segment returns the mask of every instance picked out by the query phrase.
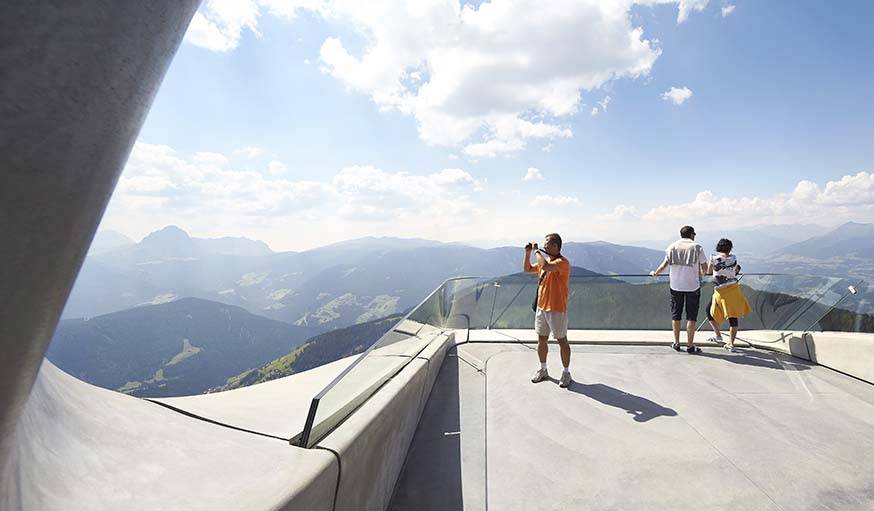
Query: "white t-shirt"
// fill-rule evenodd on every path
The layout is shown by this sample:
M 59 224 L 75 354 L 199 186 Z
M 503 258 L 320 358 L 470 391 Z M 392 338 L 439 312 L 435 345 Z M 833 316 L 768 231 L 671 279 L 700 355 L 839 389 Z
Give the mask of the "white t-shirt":
M 709 263 L 702 247 L 693 241 L 688 239 L 680 239 L 666 249 L 666 257 L 669 257 L 671 252 L 675 245 L 679 245 L 694 244 L 697 248 L 697 264 L 690 265 L 678 264 L 672 264 L 669 266 L 670 270 L 670 288 L 675 291 L 684 292 L 692 292 L 700 289 L 700 265 Z

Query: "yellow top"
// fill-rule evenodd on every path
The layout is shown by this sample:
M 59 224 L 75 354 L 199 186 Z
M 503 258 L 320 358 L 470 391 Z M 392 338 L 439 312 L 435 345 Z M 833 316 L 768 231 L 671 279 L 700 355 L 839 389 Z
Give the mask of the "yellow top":
M 740 318 L 752 311 L 738 283 L 734 283 L 714 290 L 713 299 L 711 306 L 711 314 L 718 325 L 728 318 Z

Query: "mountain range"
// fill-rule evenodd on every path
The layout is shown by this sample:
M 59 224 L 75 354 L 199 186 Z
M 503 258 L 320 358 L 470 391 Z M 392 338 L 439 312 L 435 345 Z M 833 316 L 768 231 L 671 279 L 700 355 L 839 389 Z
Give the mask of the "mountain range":
M 265 243 L 244 238 L 195 239 L 178 227 L 169 226 L 146 236 L 140 243 L 125 243 L 123 238 L 98 234 L 95 244 L 100 240 L 102 249 L 89 253 L 64 312 L 64 318 L 90 317 L 141 305 L 166 303 L 184 297 L 195 297 L 240 306 L 251 312 L 278 320 L 323 331 L 368 321 L 409 309 L 447 278 L 458 276 L 496 276 L 518 272 L 523 251 L 518 247 L 478 248 L 467 245 L 419 239 L 365 238 L 346 241 L 303 252 L 273 252 Z M 757 229 L 720 233 L 733 239 L 745 272 L 793 273 L 874 278 L 873 224 L 850 223 L 826 232 L 820 226 L 761 226 Z M 661 261 L 667 240 L 654 249 L 603 242 L 566 242 L 562 251 L 574 265 L 602 274 L 646 274 Z M 701 233 L 697 240 L 709 248 L 706 236 L 716 237 L 716 233 Z
M 487 250 L 460 244 L 447 244 L 428 240 L 388 238 L 365 238 L 343 242 L 303 252 L 272 252 L 265 244 L 242 238 L 212 240 L 192 238 L 179 227 L 170 226 L 146 236 L 141 242 L 89 255 L 79 275 L 64 312 L 64 318 L 90 317 L 141 305 L 166 303 L 184 297 L 196 297 L 239 306 L 259 315 L 324 331 L 387 316 L 412 307 L 447 278 L 458 276 L 495 276 L 517 272 L 521 266 L 522 247 L 502 247 Z M 566 243 L 562 251 L 575 265 L 600 273 L 646 273 L 662 259 L 662 252 L 650 249 L 600 242 Z
M 68 319 L 60 322 L 47 354 L 48 359 L 68 373 L 86 382 L 138 396 L 173 396 L 202 393 L 210 388 L 223 385 L 227 377 L 261 365 L 298 347 L 317 332 L 312 328 L 296 326 L 254 315 L 239 307 L 195 298 L 184 298 L 164 304 L 138 307 L 88 319 Z
M 403 313 L 346 327 L 319 335 L 293 351 L 269 362 L 258 368 L 250 369 L 238 375 L 228 378 L 226 384 L 219 388 L 212 390 L 221 391 L 257 384 L 308 370 L 345 357 L 363 352 L 403 318 Z

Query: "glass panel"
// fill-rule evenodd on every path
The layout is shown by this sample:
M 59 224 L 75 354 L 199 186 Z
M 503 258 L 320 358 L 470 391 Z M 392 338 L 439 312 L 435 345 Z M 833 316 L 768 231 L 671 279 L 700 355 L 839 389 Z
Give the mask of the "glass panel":
M 446 329 L 532 329 L 534 318 L 532 304 L 536 296 L 537 280 L 533 275 L 520 274 L 496 279 L 459 278 L 449 280 L 436 290 L 390 332 L 386 334 L 315 398 L 303 435 L 308 447 L 314 444 Z M 774 330 L 801 330 L 818 329 L 863 332 L 874 332 L 874 288 L 859 280 L 799 275 L 745 274 L 739 283 L 753 311 L 741 321 L 741 329 Z M 647 275 L 612 275 L 608 276 L 572 276 L 569 293 L 569 328 L 576 330 L 665 330 L 670 328 L 670 289 L 667 275 L 654 278 Z M 705 278 L 702 285 L 699 318 L 702 327 L 709 330 L 705 309 L 709 306 L 713 292 L 712 278 Z
M 835 290 L 842 293 L 841 298 L 834 307 L 829 309 L 826 313 L 822 314 L 816 322 L 811 324 L 810 331 L 830 331 L 861 332 L 870 333 L 874 332 L 874 287 L 868 282 L 856 279 L 845 279 L 841 284 L 847 284 Z
M 390 331 L 385 334 L 370 347 L 313 399 L 303 431 L 292 438 L 292 442 L 307 447 L 312 447 L 355 409 L 375 392 L 386 381 L 399 371 L 442 333 L 442 329 L 438 326 L 444 322 L 441 303 L 443 298 L 442 288 L 438 288 Z

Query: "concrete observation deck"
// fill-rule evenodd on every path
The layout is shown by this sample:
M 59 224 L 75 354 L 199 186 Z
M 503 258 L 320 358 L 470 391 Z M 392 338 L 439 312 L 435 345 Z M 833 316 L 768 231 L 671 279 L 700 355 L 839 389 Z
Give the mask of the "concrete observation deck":
M 749 347 L 733 353 L 703 343 L 702 354 L 677 353 L 666 346 L 670 332 L 570 332 L 571 341 L 634 343 L 639 345 L 572 345 L 573 384 L 567 389 L 557 387 L 561 368 L 556 345 L 551 345 L 548 365 L 553 381 L 532 384 L 529 379 L 538 364 L 531 331 L 471 330 L 471 341 L 448 351 L 409 450 L 390 505 L 390 510 L 563 510 L 742 509 L 747 510 L 874 509 L 874 388 L 871 384 L 791 356 Z

